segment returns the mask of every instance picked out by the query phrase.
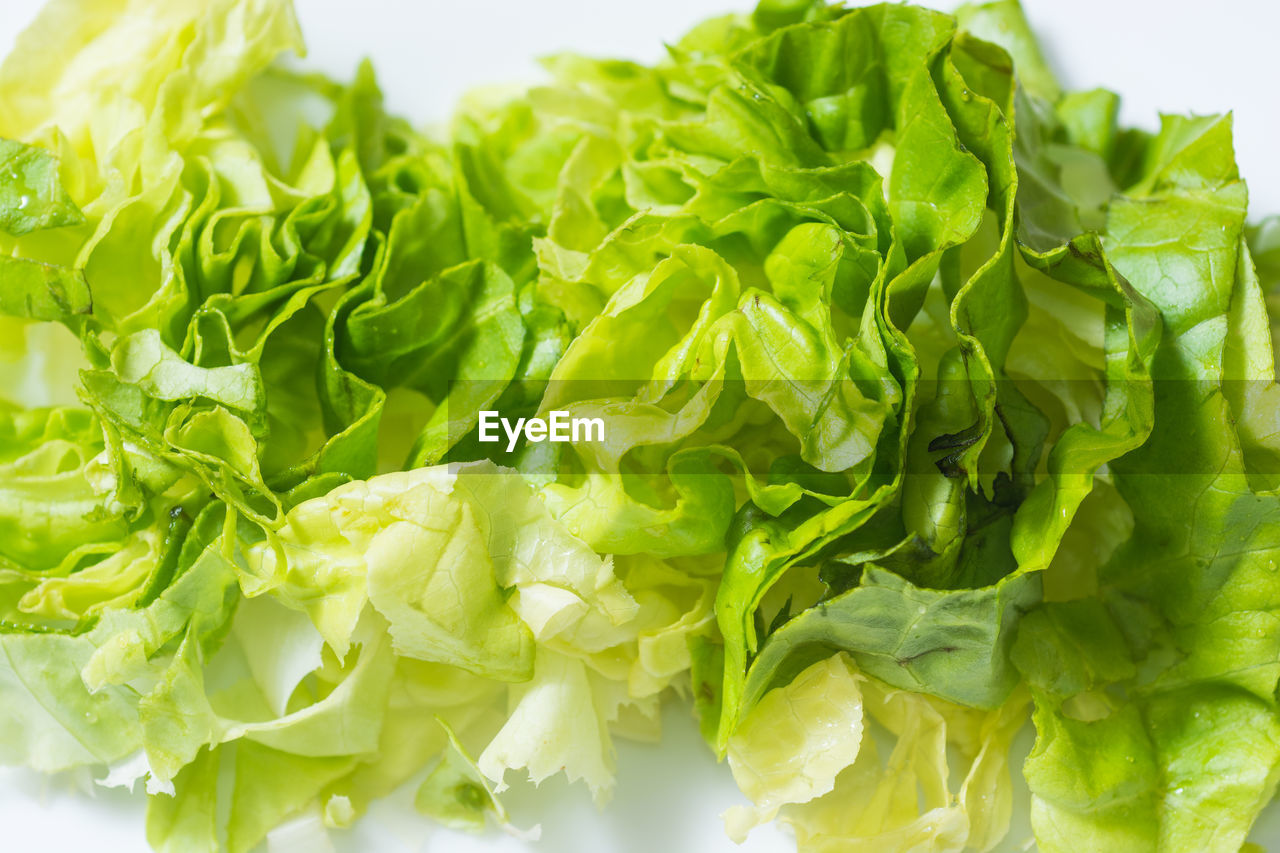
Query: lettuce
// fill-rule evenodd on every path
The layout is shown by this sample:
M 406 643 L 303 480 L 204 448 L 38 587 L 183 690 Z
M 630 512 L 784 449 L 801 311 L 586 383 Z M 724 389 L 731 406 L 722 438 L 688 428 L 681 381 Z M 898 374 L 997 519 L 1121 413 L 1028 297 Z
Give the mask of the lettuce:
M 343 84 L 273 63 L 303 45 L 288 0 L 52 2 L 0 67 L 0 655 L 1 760 L 50 772 L 89 766 L 110 786 L 146 781 L 148 839 L 156 850 L 251 850 L 287 819 L 315 832 L 348 826 L 374 800 L 411 781 L 422 813 L 456 828 L 507 822 L 500 795 L 514 777 L 580 779 L 599 803 L 613 790 L 615 737 L 653 738 L 665 697 L 691 698 L 705 738 L 752 802 L 725 815 L 734 839 L 766 820 L 790 825 L 802 851 L 994 849 L 1013 813 L 1012 741 L 1030 715 L 1037 743 L 1022 769 L 1041 850 L 1238 850 L 1280 778 L 1276 339 L 1280 230 L 1271 219 L 1250 227 L 1227 117 L 1165 117 L 1156 133 L 1119 128 L 1114 93 L 1063 91 L 1013 0 L 937 12 L 903 4 L 856 8 L 778 0 L 698 25 L 653 66 L 567 55 L 546 59 L 547 79 L 518 97 L 469 96 L 447 129 L 426 134 L 386 112 L 370 65 Z M 606 424 L 600 441 L 487 443 L 476 429 L 481 411 L 516 420 L 564 412 Z
M 655 727 L 658 696 L 690 665 L 686 637 L 709 626 L 714 581 L 638 557 L 622 563 L 589 550 L 507 468 L 431 466 L 457 438 L 453 427 L 515 383 L 545 377 L 563 346 L 562 318 L 525 294 L 536 272 L 528 222 L 493 215 L 475 199 L 487 190 L 452 150 L 385 114 L 367 66 L 348 87 L 268 67 L 275 55 L 301 47 L 288 3 L 126 4 L 96 11 L 76 2 L 49 5 L 4 67 L 1 305 L 7 334 L 0 429 L 3 643 L 0 701 L 12 723 L 0 744 L 3 760 L 48 770 L 108 765 L 107 785 L 147 780 L 149 841 L 157 850 L 250 850 L 284 819 L 319 808 L 330 825 L 346 825 L 376 797 L 429 770 L 419 801 L 425 811 L 454 821 L 485 812 L 441 805 L 459 772 L 479 791 L 501 788 L 507 769 L 584 778 L 602 800 L 613 786 L 612 731 L 623 716 L 632 731 Z

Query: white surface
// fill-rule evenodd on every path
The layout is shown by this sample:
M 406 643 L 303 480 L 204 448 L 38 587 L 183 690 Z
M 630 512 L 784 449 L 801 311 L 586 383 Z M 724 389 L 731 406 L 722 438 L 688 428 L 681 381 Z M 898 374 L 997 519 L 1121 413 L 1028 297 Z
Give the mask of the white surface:
M 560 50 L 651 60 L 660 57 L 662 40 L 674 40 L 690 25 L 713 13 L 751 7 L 747 0 L 295 0 L 309 48 L 306 64 L 346 78 L 362 56 L 372 56 L 391 108 L 421 123 L 446 118 L 454 100 L 470 86 L 536 79 L 535 57 Z M 1143 0 L 1023 0 L 1062 81 L 1071 89 L 1104 86 L 1124 94 L 1124 122 L 1154 128 L 1158 111 L 1235 112 L 1239 161 L 1251 188 L 1255 216 L 1280 210 L 1280 160 L 1273 141 L 1280 137 L 1280 112 L 1275 108 L 1274 67 L 1280 8 L 1266 0 L 1218 0 L 1211 8 L 1188 0 L 1158 4 Z M 793 849 L 778 830 L 762 827 L 740 849 L 724 839 L 717 814 L 740 798 L 724 765 L 716 765 L 701 744 L 687 710 L 672 706 L 665 714 L 667 736 L 661 748 L 619 743 L 619 783 L 614 802 L 602 813 L 595 811 L 585 791 L 552 781 L 536 792 L 516 787 L 508 801 L 517 825 L 543 824 L 543 842 L 531 845 L 497 834 L 476 838 L 440 830 L 414 815 L 405 794 L 380 804 L 351 833 L 335 836 L 336 853 L 485 853 L 531 851 L 542 853 L 768 853 Z M 142 797 L 93 787 L 86 778 L 46 780 L 23 771 L 0 770 L 0 848 L 13 851 L 131 853 L 144 850 Z M 38 10 L 39 0 L 0 0 L 0 54 Z M 1280 840 L 1280 810 L 1264 813 L 1255 837 Z M 1026 838 L 1025 829 L 1015 831 L 1006 848 L 1017 849 Z

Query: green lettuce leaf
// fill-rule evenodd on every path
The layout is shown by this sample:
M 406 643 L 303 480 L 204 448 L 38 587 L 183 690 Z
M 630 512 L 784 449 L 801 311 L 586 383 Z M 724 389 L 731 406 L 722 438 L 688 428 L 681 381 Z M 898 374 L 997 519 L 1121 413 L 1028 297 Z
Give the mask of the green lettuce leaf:
M 515 772 L 537 783 L 562 771 L 603 803 L 615 782 L 615 736 L 654 738 L 667 696 L 691 695 L 703 734 L 753 803 L 727 816 L 734 838 L 771 819 L 791 825 L 801 850 L 992 850 L 1011 823 L 1010 745 L 1033 704 L 1037 743 L 1024 769 L 1042 850 L 1239 850 L 1280 769 L 1276 365 L 1280 232 L 1272 220 L 1250 227 L 1226 117 L 1165 118 L 1155 134 L 1118 127 L 1119 96 L 1061 88 L 1016 1 L 999 0 L 946 14 L 903 4 L 849 9 L 816 0 L 774 0 L 697 26 L 653 65 L 560 54 L 526 92 L 469 95 L 449 127 L 423 132 L 389 113 L 367 62 L 344 84 L 272 64 L 302 41 L 288 0 L 51 2 L 0 68 L 0 705 L 7 715 L 0 760 L 52 772 L 90 766 L 112 786 L 147 781 L 149 843 L 158 850 L 249 851 L 291 819 L 313 845 L 410 781 L 423 814 L 462 829 L 508 819 L 499 797 Z M 477 429 L 480 411 L 527 419 L 562 412 L 606 425 L 598 440 L 487 442 Z

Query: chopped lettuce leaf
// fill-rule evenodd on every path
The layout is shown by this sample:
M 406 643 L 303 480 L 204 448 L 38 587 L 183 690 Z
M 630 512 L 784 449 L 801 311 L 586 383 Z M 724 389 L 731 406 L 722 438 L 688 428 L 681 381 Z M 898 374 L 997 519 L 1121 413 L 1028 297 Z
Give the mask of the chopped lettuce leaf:
M 1032 707 L 1037 743 L 1023 770 L 1040 850 L 1238 851 L 1280 778 L 1280 390 L 1280 227 L 1271 219 L 1250 227 L 1228 116 L 1164 117 L 1156 133 L 1120 128 L 1118 95 L 1063 91 L 1015 0 L 963 7 L 952 15 L 903 4 L 849 8 L 816 0 L 772 0 L 696 27 L 654 65 L 563 55 L 547 59 L 545 80 L 517 96 L 468 97 L 449 128 L 428 134 L 387 113 L 369 64 L 345 84 L 273 64 L 303 46 L 289 0 L 52 0 L 0 68 L 0 704 L 0 760 L 51 772 L 91 766 L 108 786 L 147 781 L 149 843 L 159 851 L 322 849 L 376 799 L 412 782 L 423 814 L 461 829 L 508 821 L 499 796 L 515 773 L 536 783 L 562 772 L 602 803 L 614 789 L 615 737 L 655 738 L 663 700 L 691 698 L 703 733 L 753 804 L 727 815 L 733 837 L 771 819 L 791 825 L 801 851 L 988 851 L 1001 842 L 1012 819 L 1011 745 Z M 599 418 L 603 433 L 562 442 L 486 442 L 477 421 L 492 410 L 507 418 Z

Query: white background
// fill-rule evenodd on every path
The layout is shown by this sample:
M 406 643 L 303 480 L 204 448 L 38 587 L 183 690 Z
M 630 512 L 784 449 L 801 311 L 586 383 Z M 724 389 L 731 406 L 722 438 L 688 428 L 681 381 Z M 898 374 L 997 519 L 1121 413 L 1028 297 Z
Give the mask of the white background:
M 661 45 L 711 13 L 749 9 L 753 0 L 295 0 L 310 53 L 304 64 L 346 78 L 362 56 L 372 56 L 391 109 L 420 122 L 445 120 L 458 96 L 471 86 L 537 80 L 536 56 L 563 50 L 652 61 L 661 56 Z M 1140 0 L 1023 0 L 1028 14 L 1063 82 L 1070 88 L 1105 86 L 1124 95 L 1123 121 L 1154 129 L 1158 111 L 1211 113 L 1234 110 L 1238 159 L 1250 187 L 1254 217 L 1280 210 L 1280 112 L 1277 108 L 1277 33 L 1280 29 L 1280 7 L 1267 0 L 1221 0 L 1211 3 Z M 674 705 L 665 712 L 666 739 L 661 747 L 619 744 L 619 782 L 613 804 L 597 813 L 586 793 L 555 780 L 536 791 L 515 787 L 509 803 L 517 825 L 543 824 L 543 842 L 535 844 L 496 834 L 476 838 L 436 829 L 411 811 L 409 791 L 380 804 L 352 832 L 333 838 L 338 853 L 483 853 L 529 851 L 544 853 L 770 853 L 794 849 L 772 826 L 757 830 L 743 847 L 735 847 L 722 835 L 718 814 L 740 799 L 725 766 L 716 764 L 700 742 L 688 711 Z M 45 779 L 23 771 L 0 769 L 0 848 L 13 851 L 123 853 L 144 852 L 142 796 L 97 789 L 83 778 Z M 0 54 L 7 52 L 15 36 L 37 12 L 39 0 L 0 0 Z M 1280 810 L 1272 808 L 1260 822 L 1254 837 L 1280 845 Z M 1026 823 L 1015 828 L 1004 848 L 1025 849 Z

